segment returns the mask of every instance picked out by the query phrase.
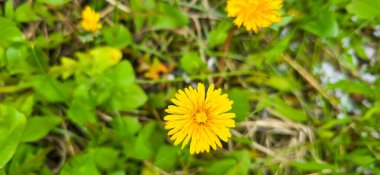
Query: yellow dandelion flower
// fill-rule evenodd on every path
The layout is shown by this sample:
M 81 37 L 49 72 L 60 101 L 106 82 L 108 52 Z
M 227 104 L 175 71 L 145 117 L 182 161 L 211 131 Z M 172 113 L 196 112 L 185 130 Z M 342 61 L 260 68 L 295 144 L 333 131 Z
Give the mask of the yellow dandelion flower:
M 191 86 L 183 91 L 179 90 L 172 102 L 176 105 L 170 105 L 165 111 L 170 114 L 164 117 L 166 123 L 165 129 L 171 130 L 167 134 L 171 136 L 171 140 L 174 140 L 174 144 L 177 145 L 182 142 L 182 150 L 191 140 L 190 147 L 190 154 L 196 154 L 210 151 L 210 146 L 216 151 L 217 146 L 222 147 L 220 139 L 226 143 L 231 136 L 229 128 L 235 127 L 235 122 L 232 118 L 236 117 L 234 113 L 227 113 L 232 107 L 233 101 L 230 101 L 227 94 L 221 94 L 221 89 L 214 90 L 214 86 L 212 83 L 206 93 L 204 84 L 199 83 L 197 89 L 193 89 Z
M 235 17 L 234 23 L 239 27 L 243 24 L 248 31 L 254 31 L 257 33 L 259 28 L 263 28 L 268 27 L 273 23 L 280 22 L 281 20 L 281 15 L 278 10 L 282 8 L 283 0 L 228 0 L 226 10 L 228 14 L 228 17 Z
M 82 12 L 82 18 L 81 25 L 83 29 L 87 31 L 94 32 L 102 28 L 102 24 L 99 22 L 100 18 L 100 14 L 94 11 L 91 7 L 87 6 L 86 6 L 84 10 Z

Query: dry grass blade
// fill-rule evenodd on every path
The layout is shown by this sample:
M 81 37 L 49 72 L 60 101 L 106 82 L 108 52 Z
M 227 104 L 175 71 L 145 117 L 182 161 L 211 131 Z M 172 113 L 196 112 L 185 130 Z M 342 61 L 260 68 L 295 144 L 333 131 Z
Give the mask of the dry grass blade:
M 296 62 L 291 59 L 288 55 L 283 55 L 284 60 L 293 68 L 311 85 L 319 92 L 321 93 L 323 97 L 325 97 L 336 110 L 340 111 L 339 107 L 338 106 L 338 101 L 333 97 L 327 94 L 322 88 L 322 87 L 314 77 L 304 68 Z

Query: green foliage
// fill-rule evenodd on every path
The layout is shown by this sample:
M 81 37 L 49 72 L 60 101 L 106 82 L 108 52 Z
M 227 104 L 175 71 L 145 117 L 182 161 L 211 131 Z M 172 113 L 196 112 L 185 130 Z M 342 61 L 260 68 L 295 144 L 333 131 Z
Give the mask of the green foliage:
M 204 62 L 197 53 L 193 52 L 184 53 L 180 61 L 181 68 L 186 72 L 190 74 L 198 74 L 200 73 L 207 68 L 205 63 Z
M 23 36 L 21 31 L 17 28 L 16 24 L 10 20 L 6 18 L 0 17 L 0 25 L 2 26 L 0 29 L 0 37 L 2 38 L 0 42 L 0 45 L 7 46 L 12 43 L 15 42 L 19 42 L 24 41 L 24 36 Z
M 374 0 L 352 0 L 350 4 L 347 5 L 347 10 L 351 13 L 361 18 L 368 19 L 378 16 L 380 16 L 380 13 L 378 9 L 380 8 L 380 5 L 378 1 Z
M 25 127 L 26 122 L 26 118 L 24 114 L 18 111 L 12 107 L 4 105 L 0 105 L 0 129 L 1 133 L 3 133 L 0 138 L 0 168 L 4 168 L 3 167 L 12 157 L 16 150 Z
M 235 113 L 236 115 L 236 116 L 235 120 L 239 121 L 243 121 L 247 119 L 249 113 L 250 107 L 250 103 L 246 92 L 242 89 L 235 88 L 228 92 L 229 96 L 229 98 L 235 103 L 233 103 L 231 112 Z
M 228 36 L 229 31 L 231 28 L 233 24 L 229 21 L 220 21 L 217 26 L 211 31 L 210 32 L 208 38 L 208 43 L 209 47 L 213 47 L 218 46 L 224 43 Z
M 29 119 L 27 123 L 23 134 L 21 140 L 25 142 L 30 142 L 38 140 L 44 137 L 48 134 L 50 130 L 54 129 L 60 122 L 61 124 L 62 119 L 56 116 L 45 116 L 43 117 L 33 117 Z

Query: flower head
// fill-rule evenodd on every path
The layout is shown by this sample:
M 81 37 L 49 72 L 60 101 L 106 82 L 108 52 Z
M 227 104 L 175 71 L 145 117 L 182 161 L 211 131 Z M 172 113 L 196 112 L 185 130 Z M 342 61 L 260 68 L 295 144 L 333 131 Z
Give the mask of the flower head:
M 254 30 L 257 34 L 259 28 L 263 28 L 268 27 L 273 23 L 280 22 L 281 20 L 281 16 L 278 10 L 282 7 L 283 0 L 228 0 L 226 10 L 228 14 L 228 17 L 235 17 L 234 23 L 239 27 L 243 24 L 248 31 Z
M 154 80 L 156 80 L 160 78 L 160 74 L 165 75 L 169 72 L 168 68 L 157 59 L 154 59 L 152 66 L 151 64 L 148 71 L 144 74 L 146 76 L 144 77 L 150 78 Z
M 94 11 L 91 7 L 87 6 L 86 6 L 84 10 L 82 12 L 82 18 L 81 25 L 83 29 L 87 31 L 94 32 L 102 28 L 102 24 L 99 22 L 100 18 L 100 14 Z
M 193 89 L 191 86 L 183 91 L 179 90 L 172 102 L 176 105 L 170 105 L 165 111 L 170 114 L 164 117 L 166 123 L 165 129 L 171 130 L 167 134 L 171 136 L 171 140 L 174 140 L 174 144 L 177 145 L 182 142 L 182 148 L 184 148 L 191 139 L 190 148 L 190 154 L 197 154 L 203 152 L 209 152 L 211 147 L 216 151 L 217 146 L 222 147 L 220 139 L 226 142 L 232 136 L 228 128 L 235 127 L 235 122 L 232 118 L 236 117 L 234 113 L 225 113 L 232 109 L 232 101 L 228 99 L 228 94 L 221 94 L 221 89 L 214 90 L 214 86 L 212 83 L 206 92 L 203 84 L 199 83 L 198 85 L 198 89 Z

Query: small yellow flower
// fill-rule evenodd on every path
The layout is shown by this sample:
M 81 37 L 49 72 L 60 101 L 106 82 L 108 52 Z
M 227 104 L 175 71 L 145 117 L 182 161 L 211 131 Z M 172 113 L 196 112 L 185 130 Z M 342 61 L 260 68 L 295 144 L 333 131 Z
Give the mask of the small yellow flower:
M 278 10 L 282 8 L 283 0 L 228 0 L 226 10 L 228 14 L 228 17 L 236 17 L 234 23 L 239 27 L 244 24 L 246 30 L 250 31 L 254 30 L 257 34 L 259 28 L 263 28 L 268 27 L 273 23 L 280 22 L 281 20 L 281 15 Z
M 175 146 L 182 142 L 182 149 L 186 146 L 191 139 L 190 148 L 190 154 L 196 154 L 210 151 L 210 146 L 216 151 L 217 146 L 222 147 L 220 139 L 227 142 L 231 135 L 229 128 L 235 127 L 235 122 L 232 118 L 236 117 L 234 113 L 225 113 L 232 109 L 232 103 L 227 94 L 221 94 L 221 89 L 214 90 L 214 86 L 212 83 L 206 93 L 204 84 L 198 83 L 198 89 L 193 89 L 191 86 L 183 91 L 179 90 L 172 102 L 176 105 L 170 105 L 165 111 L 170 114 L 164 117 L 166 123 L 165 129 L 170 130 L 168 134 L 174 142 Z
M 82 12 L 82 18 L 81 25 L 83 29 L 87 31 L 94 32 L 102 28 L 102 24 L 99 22 L 100 18 L 100 14 L 94 11 L 91 7 L 87 6 L 86 6 L 84 10 Z
M 157 59 L 154 59 L 153 63 L 154 64 L 150 65 L 149 70 L 143 75 L 147 78 L 150 78 L 154 80 L 156 80 L 160 78 L 160 73 L 161 75 L 165 75 L 169 72 L 168 68 Z

